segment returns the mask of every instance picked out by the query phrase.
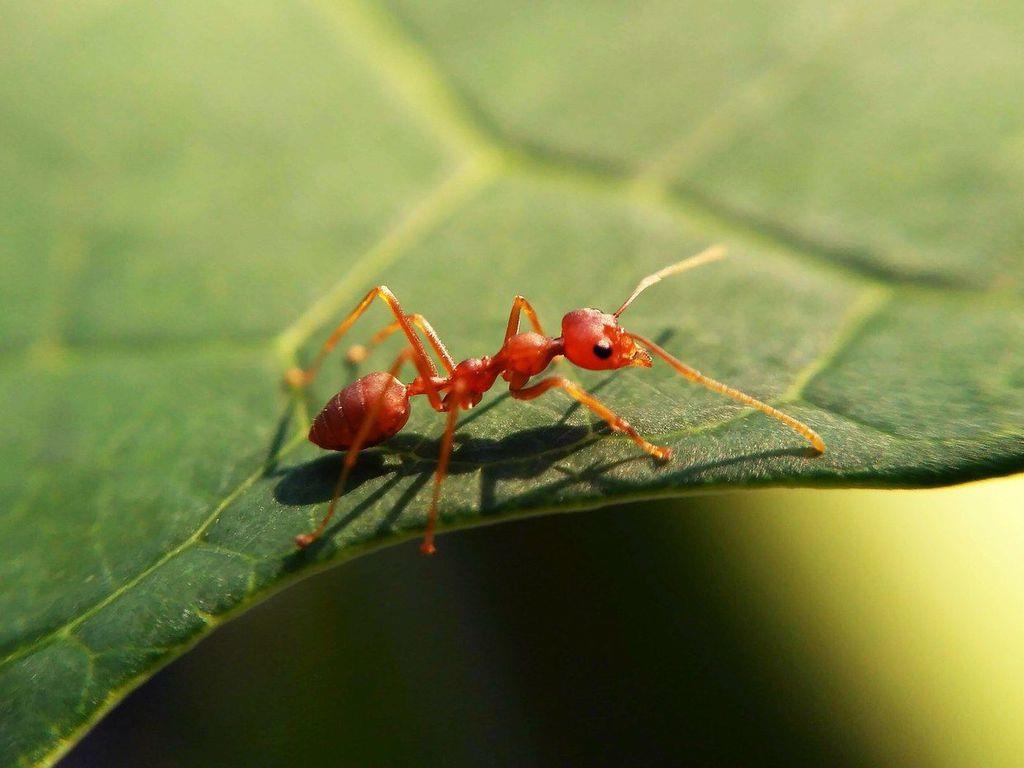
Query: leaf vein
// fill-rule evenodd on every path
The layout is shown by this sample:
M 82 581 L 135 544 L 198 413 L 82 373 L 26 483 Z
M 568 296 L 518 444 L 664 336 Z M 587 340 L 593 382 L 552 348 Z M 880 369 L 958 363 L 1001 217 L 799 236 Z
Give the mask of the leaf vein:
M 148 566 L 137 573 L 80 614 L 21 648 L 16 649 L 0 660 L 0 669 L 44 647 L 54 640 L 68 637 L 73 630 L 107 606 L 111 604 L 165 564 L 201 541 L 204 534 L 224 510 L 265 474 L 267 462 L 243 480 L 217 504 L 202 522 L 189 536 Z M 303 441 L 306 437 L 298 434 L 279 452 L 278 456 L 284 455 Z
M 363 56 L 384 75 L 387 86 L 433 126 L 439 136 L 487 158 L 511 175 L 534 179 L 551 179 L 600 190 L 628 202 L 665 209 L 719 236 L 773 249 L 789 257 L 868 282 L 884 284 L 911 284 L 947 292 L 978 292 L 979 286 L 964 286 L 937 272 L 906 273 L 886 267 L 874 248 L 864 243 L 853 247 L 812 234 L 803 234 L 777 223 L 739 212 L 703 193 L 654 180 L 632 169 L 512 138 L 502 130 L 441 65 L 435 51 L 415 36 L 395 13 L 361 0 L 308 0 L 315 7 L 328 16 L 347 42 L 356 42 Z

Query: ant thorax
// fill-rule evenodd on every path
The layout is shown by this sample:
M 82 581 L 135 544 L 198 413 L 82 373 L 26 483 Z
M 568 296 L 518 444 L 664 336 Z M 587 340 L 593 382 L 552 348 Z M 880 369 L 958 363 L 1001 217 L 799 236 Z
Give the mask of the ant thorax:
M 446 387 L 448 391 L 443 401 L 447 409 L 458 407 L 469 409 L 479 403 L 484 393 L 490 390 L 502 368 L 496 359 L 486 357 L 480 358 L 469 358 L 458 363 L 449 378 Z
M 561 338 L 554 339 L 535 332 L 525 332 L 510 337 L 493 359 L 500 362 L 502 372 L 506 380 L 519 380 L 523 382 L 545 370 L 550 364 L 554 357 L 564 352 Z

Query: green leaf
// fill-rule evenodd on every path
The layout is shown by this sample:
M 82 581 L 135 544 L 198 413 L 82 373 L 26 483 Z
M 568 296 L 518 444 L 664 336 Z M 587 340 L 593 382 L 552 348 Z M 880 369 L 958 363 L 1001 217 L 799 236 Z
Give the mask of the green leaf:
M 290 542 L 321 515 L 341 462 L 304 442 L 307 413 L 355 376 L 338 358 L 326 368 L 308 403 L 293 403 L 279 385 L 284 369 L 302 359 L 370 286 L 386 281 L 410 310 L 425 313 L 458 357 L 495 352 L 515 293 L 529 297 L 552 332 L 568 308 L 617 305 L 640 276 L 717 241 L 729 245 L 730 260 L 653 287 L 624 318 L 696 367 L 788 411 L 822 433 L 830 450 L 815 460 L 784 426 L 683 381 L 666 368 L 578 376 L 646 435 L 677 449 L 672 464 L 656 466 L 556 393 L 524 405 L 496 392 L 463 422 L 443 498 L 443 528 L 711 488 L 773 484 L 915 486 L 951 483 L 1024 469 L 1024 206 L 1024 68 L 1019 53 L 1024 7 L 1005 3 L 749 3 L 728 12 L 699 4 L 395 2 L 387 11 L 357 0 L 67 4 L 49 1 L 4 8 L 0 36 L 0 348 L 0 389 L 5 435 L 0 464 L 0 764 L 49 764 L 129 690 L 224 619 L 300 574 L 418 534 L 424 524 L 441 423 L 421 402 L 403 435 L 363 456 L 324 545 L 297 554 Z M 360 342 L 388 319 L 377 307 L 353 335 Z M 382 368 L 396 351 L 389 346 L 367 363 Z

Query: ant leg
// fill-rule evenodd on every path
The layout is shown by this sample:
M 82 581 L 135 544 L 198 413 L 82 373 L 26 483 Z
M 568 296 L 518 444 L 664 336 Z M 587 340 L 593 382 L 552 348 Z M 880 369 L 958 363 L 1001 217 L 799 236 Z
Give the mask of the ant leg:
M 285 379 L 293 388 L 308 385 L 316 375 L 325 357 L 337 344 L 344 335 L 366 310 L 375 298 L 380 298 L 388 305 L 407 338 L 412 351 L 412 359 L 424 384 L 424 392 L 435 410 L 441 410 L 441 400 L 432 379 L 437 376 L 437 369 L 427 354 L 407 315 L 388 286 L 380 285 L 368 292 L 355 308 L 335 329 L 322 346 L 308 369 L 291 368 L 286 374 Z
M 434 329 L 424 316 L 417 313 L 407 315 L 407 319 L 421 331 L 440 360 L 443 366 L 449 374 L 453 372 L 455 363 L 452 357 Z M 399 321 L 395 320 L 372 336 L 367 345 L 352 345 L 346 355 L 350 362 L 357 363 L 363 361 L 369 353 L 369 350 L 378 345 L 395 332 L 402 329 L 402 325 Z
M 513 398 L 520 400 L 532 400 L 554 388 L 559 388 L 600 417 L 615 431 L 622 432 L 647 453 L 659 460 L 666 460 L 672 457 L 672 450 L 667 447 L 654 445 L 640 436 L 630 424 L 592 395 L 570 380 L 557 376 L 553 376 L 528 387 L 517 389 L 510 388 L 510 393 Z
M 706 376 L 683 363 L 653 342 L 635 334 L 630 333 L 629 335 L 667 363 L 683 376 L 714 391 L 732 398 L 744 404 L 755 408 L 785 424 L 808 441 L 819 455 L 827 450 L 823 439 L 810 427 L 794 418 L 742 392 Z
M 519 320 L 521 311 L 526 315 L 534 331 L 540 334 L 545 335 L 538 318 L 536 312 L 527 299 L 520 295 L 518 295 L 514 298 L 511 310 L 504 340 L 506 342 L 519 331 Z
M 447 414 L 446 428 L 441 443 L 440 453 L 437 466 L 427 526 L 423 541 L 420 547 L 421 554 L 430 555 L 435 554 L 434 535 L 437 519 L 441 485 L 447 474 L 448 465 L 456 423 L 458 418 L 458 408 L 452 408 Z
M 297 546 L 304 549 L 318 539 L 326 529 L 335 512 L 338 500 L 343 492 L 348 478 L 355 464 L 368 435 L 380 412 L 387 392 L 387 388 L 382 388 L 380 396 L 376 398 L 364 417 L 345 455 L 341 471 L 335 485 L 327 512 L 313 532 L 297 535 L 294 540 Z M 396 378 L 404 364 L 414 356 L 411 348 L 406 348 L 398 357 L 389 370 L 391 376 Z

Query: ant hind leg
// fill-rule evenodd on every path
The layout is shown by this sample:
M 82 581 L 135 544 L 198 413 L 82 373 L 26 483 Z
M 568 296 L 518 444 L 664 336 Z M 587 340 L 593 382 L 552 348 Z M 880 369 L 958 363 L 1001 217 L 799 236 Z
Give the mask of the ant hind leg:
M 308 368 L 292 368 L 286 372 L 285 381 L 296 390 L 307 385 L 315 378 L 324 359 L 371 304 L 375 298 L 379 298 L 387 304 L 406 337 L 411 349 L 411 358 L 424 382 L 425 393 L 433 408 L 440 411 L 441 397 L 431 382 L 437 374 L 437 369 L 427 354 L 422 341 L 416 333 L 412 324 L 393 293 L 383 284 L 369 291 L 352 311 L 335 329 L 321 347 Z
M 387 389 L 382 387 L 381 392 L 365 415 L 350 445 L 346 451 L 339 477 L 335 485 L 327 512 L 315 529 L 311 532 L 297 535 L 294 540 L 298 548 L 305 549 L 323 534 L 335 513 L 338 500 L 344 491 L 346 483 L 375 422 L 383 406 Z M 412 359 L 414 351 L 407 347 L 398 357 L 389 370 L 391 376 L 396 377 L 405 363 Z
M 421 331 L 449 374 L 454 370 L 455 364 L 454 360 L 444 344 L 432 326 L 426 318 L 418 313 L 406 315 L 406 319 Z M 357 344 L 352 345 L 346 353 L 346 357 L 350 363 L 359 363 L 366 359 L 370 351 L 394 333 L 403 329 L 402 323 L 397 319 L 373 335 L 367 345 Z

